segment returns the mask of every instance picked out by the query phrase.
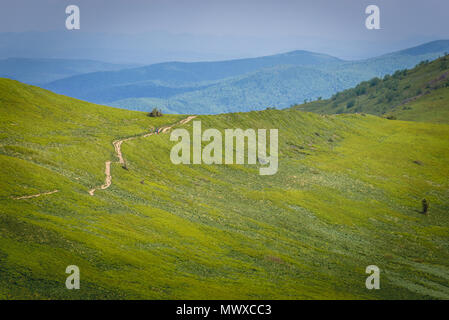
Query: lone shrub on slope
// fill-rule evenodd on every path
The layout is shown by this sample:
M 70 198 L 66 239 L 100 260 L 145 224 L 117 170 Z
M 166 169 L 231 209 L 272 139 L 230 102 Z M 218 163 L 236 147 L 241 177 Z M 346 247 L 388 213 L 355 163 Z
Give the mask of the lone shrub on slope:
M 155 108 L 149 113 L 148 112 L 148 116 L 153 117 L 159 117 L 163 116 L 162 112 L 159 109 Z

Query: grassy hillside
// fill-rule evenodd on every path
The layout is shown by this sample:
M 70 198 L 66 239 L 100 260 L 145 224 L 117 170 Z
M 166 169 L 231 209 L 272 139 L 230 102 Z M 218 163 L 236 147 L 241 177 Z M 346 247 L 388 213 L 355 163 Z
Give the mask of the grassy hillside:
M 386 114 L 386 117 L 393 119 L 400 119 L 410 121 L 420 121 L 440 123 L 449 123 L 449 87 L 438 89 L 428 94 L 410 102 L 400 107 L 395 108 Z
M 449 217 L 449 160 L 449 125 L 385 120 L 374 116 L 353 114 L 325 116 L 293 110 L 240 113 L 198 117 L 204 128 L 279 128 L 279 172 L 272 176 L 259 176 L 257 167 L 245 165 L 173 165 L 168 158 L 174 143 L 169 141 L 169 133 L 123 142 L 122 149 L 128 171 L 116 163 L 112 164 L 112 185 L 90 197 L 88 190 L 104 182 L 104 161 L 116 161 L 112 140 L 139 135 L 161 125 L 173 123 L 184 117 L 176 116 L 149 118 L 144 113 L 108 108 L 57 95 L 41 89 L 1 78 L 0 83 L 0 297 L 4 299 L 144 298 L 157 299 L 196 298 L 200 299 L 221 298 L 248 299 L 266 298 L 445 299 L 449 299 Z M 369 291 L 365 288 L 365 267 L 373 263 L 381 268 L 381 290 Z M 81 289 L 69 291 L 65 287 L 65 268 L 73 263 L 81 269 Z M 431 201 L 428 217 L 419 213 L 422 197 Z M 59 192 L 34 198 L 15 200 L 21 196 L 53 191 Z M 182 126 L 191 130 L 192 122 Z
M 326 98 L 337 92 L 354 86 L 363 81 L 376 77 L 382 77 L 397 70 L 413 67 L 421 61 L 428 59 L 433 60 L 449 50 L 449 41 L 443 40 L 424 44 L 420 46 L 370 59 L 355 61 L 345 61 L 326 55 L 302 51 L 296 51 L 288 53 L 264 57 L 215 62 L 185 63 L 174 62 L 158 64 L 113 72 L 100 72 L 81 75 L 59 80 L 46 85 L 49 90 L 85 100 L 135 110 L 150 110 L 156 107 L 162 108 L 165 112 L 209 114 L 243 111 L 260 110 L 268 107 L 286 108 L 295 103 L 320 97 Z
M 449 106 L 447 98 L 449 90 L 449 54 L 431 62 L 424 61 L 414 68 L 409 70 L 405 69 L 386 76 L 382 79 L 376 78 L 360 83 L 355 87 L 333 95 L 330 99 L 317 101 L 295 106 L 295 109 L 329 114 L 336 113 L 357 113 L 364 112 L 394 119 L 431 121 L 448 123 Z

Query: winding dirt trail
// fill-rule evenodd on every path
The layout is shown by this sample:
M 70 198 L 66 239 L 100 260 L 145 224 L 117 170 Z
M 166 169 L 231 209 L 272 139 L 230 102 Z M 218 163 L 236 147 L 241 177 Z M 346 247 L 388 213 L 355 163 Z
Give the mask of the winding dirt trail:
M 178 122 L 180 123 L 177 123 L 181 125 L 186 123 L 197 117 L 198 116 L 193 115 L 195 116 L 190 116 Z M 170 126 L 169 128 L 171 128 Z
M 106 178 L 105 179 L 105 183 L 99 187 L 99 188 L 103 190 L 107 188 L 111 185 L 112 181 L 111 171 L 110 169 L 111 165 L 111 161 L 106 161 L 105 164 L 105 174 Z M 96 191 L 96 187 L 92 189 L 87 192 L 92 196 L 93 196 L 95 191 Z
M 136 136 L 118 140 L 113 141 L 113 145 L 118 159 L 118 163 L 126 168 L 126 164 L 125 160 L 121 151 L 121 147 L 123 142 L 135 139 L 142 137 L 148 137 L 155 134 L 163 133 L 167 132 L 175 126 L 185 124 L 197 117 L 195 116 L 190 116 L 174 124 L 169 126 L 165 126 L 158 129 L 157 132 L 152 132 Z M 105 183 L 99 187 L 89 190 L 88 193 L 92 196 L 94 196 L 95 191 L 99 189 L 103 190 L 108 188 L 112 184 L 111 165 L 111 161 L 105 161 L 105 173 L 106 177 L 105 179 Z
M 14 200 L 28 199 L 33 198 L 39 197 L 43 195 L 48 195 L 53 194 L 59 192 L 59 190 L 53 190 L 53 191 L 42 193 L 31 195 L 22 196 L 18 197 L 13 197 Z
M 172 125 L 159 128 L 156 132 L 152 132 L 140 135 L 119 140 L 113 141 L 113 145 L 118 159 L 118 163 L 126 168 L 126 164 L 123 155 L 121 151 L 121 146 L 123 142 L 135 139 L 142 137 L 147 137 L 156 134 L 163 133 L 167 132 L 175 126 L 184 124 L 197 117 L 195 116 L 190 116 Z M 87 192 L 92 196 L 94 196 L 95 191 L 99 189 L 103 190 L 108 188 L 112 184 L 111 165 L 112 161 L 105 161 L 105 180 L 104 184 L 98 187 L 92 189 Z M 53 194 L 59 192 L 59 190 L 55 190 L 47 192 L 32 195 L 28 195 L 17 197 L 12 197 L 12 199 L 17 200 L 35 198 L 40 196 Z

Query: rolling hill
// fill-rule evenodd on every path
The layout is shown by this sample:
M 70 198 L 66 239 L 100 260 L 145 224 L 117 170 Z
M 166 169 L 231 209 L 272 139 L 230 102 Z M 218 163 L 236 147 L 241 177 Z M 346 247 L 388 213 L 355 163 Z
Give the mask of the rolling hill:
M 340 113 L 359 113 L 363 112 L 383 116 L 392 119 L 427 121 L 449 123 L 449 106 L 447 98 L 449 91 L 449 54 L 431 62 L 423 61 L 416 68 L 400 70 L 391 75 L 387 75 L 382 79 L 376 78 L 360 83 L 355 87 L 333 95 L 330 99 L 317 101 L 294 106 L 295 109 L 327 114 Z
M 191 90 L 184 88 L 185 92 L 167 96 L 163 99 L 142 97 L 118 100 L 109 104 L 113 106 L 143 111 L 148 109 L 152 106 L 160 108 L 166 112 L 186 114 L 190 113 L 205 114 L 215 114 L 229 112 L 236 112 L 240 110 L 259 110 L 267 107 L 290 106 L 298 101 L 298 96 L 303 99 L 318 93 L 324 96 L 329 95 L 338 90 L 342 90 L 348 86 L 347 82 L 339 77 L 322 71 L 305 67 L 278 66 L 237 77 L 227 79 L 215 84 L 211 84 Z M 121 93 L 123 87 L 113 87 L 108 89 L 108 96 Z M 103 90 L 93 94 L 103 94 Z M 304 86 L 305 83 L 314 84 L 309 86 Z M 135 84 L 128 87 L 137 88 Z M 298 88 L 302 89 L 298 94 Z
M 111 72 L 98 72 L 71 77 L 50 83 L 45 87 L 55 92 L 80 98 L 86 96 L 95 101 L 112 101 L 102 94 L 95 94 L 100 90 L 118 91 L 123 85 L 130 89 L 130 85 L 135 85 L 142 92 L 136 97 L 142 97 L 145 93 L 147 97 L 159 97 L 159 93 L 152 90 L 148 87 L 155 84 L 171 88 L 189 86 L 194 90 L 195 86 L 233 77 L 252 72 L 265 68 L 270 68 L 281 65 L 296 65 L 307 66 L 324 64 L 326 65 L 342 61 L 331 56 L 304 51 L 297 51 L 288 53 L 264 57 L 213 62 L 197 62 L 193 63 L 173 62 L 161 63 L 148 66 Z M 128 93 L 123 90 L 121 99 L 135 97 L 135 93 Z
M 265 57 L 214 62 L 184 63 L 176 62 L 158 64 L 113 72 L 99 72 L 70 77 L 47 84 L 45 88 L 55 92 L 89 101 L 135 110 L 150 110 L 154 107 L 162 108 L 165 112 L 180 113 L 212 114 L 228 112 L 259 110 L 267 106 L 285 108 L 295 103 L 320 97 L 326 98 L 337 92 L 354 86 L 362 81 L 392 73 L 399 69 L 411 68 L 421 61 L 434 59 L 449 51 L 449 40 L 430 42 L 420 46 L 365 60 L 355 61 L 345 61 L 326 55 L 303 51 L 298 51 Z
M 203 129 L 250 128 L 279 128 L 279 172 L 271 176 L 258 176 L 258 165 L 173 165 L 170 160 L 170 151 L 174 143 L 169 140 L 169 133 L 145 136 L 155 128 L 171 124 L 192 130 L 192 122 L 178 123 L 186 116 L 174 115 L 152 118 L 141 112 L 122 110 L 81 101 L 7 79 L 0 79 L 0 297 L 4 299 L 256 299 L 449 299 L 449 262 L 449 180 L 449 125 L 423 122 L 393 121 L 366 114 L 323 115 L 291 109 L 199 116 L 192 121 L 201 121 Z M 374 264 L 381 268 L 381 290 L 367 290 L 365 267 Z M 81 273 L 81 290 L 67 290 L 65 286 L 67 265 L 78 265 Z M 88 191 L 105 182 L 105 163 L 111 161 L 111 185 L 90 195 Z M 122 143 L 121 152 L 126 162 L 126 170 L 119 164 L 113 142 L 124 138 L 133 138 Z M 423 197 L 430 202 L 429 215 L 419 213 Z
M 8 78 L 35 85 L 43 85 L 50 82 L 76 75 L 100 71 L 111 71 L 129 68 L 133 65 L 127 64 L 115 64 L 89 60 L 61 59 L 41 59 L 19 58 L 9 58 L 0 60 L 0 77 Z

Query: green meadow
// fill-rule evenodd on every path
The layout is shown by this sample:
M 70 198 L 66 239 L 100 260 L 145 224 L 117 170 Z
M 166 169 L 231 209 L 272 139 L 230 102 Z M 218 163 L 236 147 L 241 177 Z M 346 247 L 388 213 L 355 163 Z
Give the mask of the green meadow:
M 167 115 L 154 119 L 141 112 L 122 110 L 84 102 L 11 80 L 0 79 L 0 299 L 393 299 L 449 299 L 449 125 L 445 123 L 391 120 L 368 114 L 319 114 L 295 109 L 258 111 L 197 117 L 203 128 L 279 129 L 279 170 L 274 176 L 260 176 L 259 165 L 173 165 L 170 160 L 170 132 L 124 142 L 121 149 L 126 162 L 127 171 L 118 164 L 112 142 L 118 139 L 142 135 L 162 126 L 176 123 L 186 115 Z M 367 290 L 365 267 L 376 264 L 381 270 L 380 290 Z M 66 290 L 67 265 L 78 265 L 81 273 L 81 290 Z M 449 102 L 447 94 L 441 102 L 437 96 L 427 95 L 412 102 L 417 114 L 432 98 L 434 109 Z M 112 186 L 90 196 L 87 191 L 104 183 L 104 164 L 111 159 Z M 420 212 L 423 197 L 430 203 L 428 216 Z M 57 193 L 27 199 L 14 198 L 52 191 Z M 176 126 L 192 131 L 190 123 Z M 410 113 L 407 120 L 418 120 Z

